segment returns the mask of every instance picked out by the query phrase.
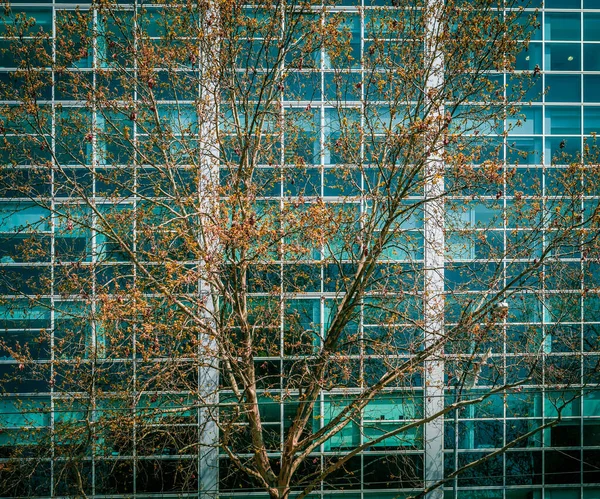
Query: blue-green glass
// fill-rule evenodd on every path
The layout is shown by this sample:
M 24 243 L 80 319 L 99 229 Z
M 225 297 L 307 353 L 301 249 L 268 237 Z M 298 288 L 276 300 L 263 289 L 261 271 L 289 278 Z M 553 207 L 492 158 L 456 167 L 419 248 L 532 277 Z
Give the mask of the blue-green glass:
M 572 106 L 546 106 L 546 132 L 552 135 L 575 135 L 581 133 L 581 108 Z
M 584 34 L 583 41 L 600 41 L 600 13 L 594 12 L 584 12 L 583 22 Z M 598 2 L 598 7 L 600 7 L 600 2 Z
M 580 137 L 548 137 L 546 140 L 544 159 L 545 164 L 566 164 L 577 160 L 577 156 L 581 153 L 581 141 Z
M 304 72 L 290 71 L 286 76 L 284 91 L 284 99 L 290 101 L 308 101 L 319 100 L 321 97 L 321 74 L 313 71 Z
M 40 427 L 49 425 L 50 421 L 50 400 L 43 397 L 23 397 L 15 398 L 11 397 L 7 398 L 3 397 L 0 401 L 0 426 L 4 428 L 11 427 L 17 428 L 30 427 Z
M 542 491 L 535 489 L 519 489 L 513 490 L 507 489 L 506 492 L 505 499 L 542 499 Z M 532 471 L 532 474 L 535 478 L 535 475 L 541 476 L 540 472 Z
M 541 69 L 543 64 L 542 53 L 542 44 L 533 42 L 525 49 L 520 51 L 516 58 L 515 69 L 520 70 L 533 70 L 537 66 Z
M 344 167 L 340 168 L 324 168 L 324 185 L 323 190 L 324 196 L 355 196 L 360 194 L 361 188 L 361 172 L 356 168 L 351 168 Z
M 584 106 L 584 134 L 596 133 L 600 133 L 600 107 Z
M 558 483 L 558 484 L 579 482 L 579 470 L 567 470 L 561 466 L 561 460 L 567 459 L 571 466 L 573 461 L 578 461 L 579 457 L 566 453 L 557 452 L 552 454 L 552 458 L 556 460 L 557 464 L 551 468 L 546 467 L 545 476 L 551 476 L 552 472 L 569 476 L 568 481 L 564 481 L 554 477 L 552 481 L 547 481 L 547 483 Z M 566 489 L 562 488 L 552 489 L 546 488 L 544 495 L 544 499 L 580 499 L 580 488 L 572 488 Z
M 546 43 L 545 48 L 545 64 L 544 69 L 554 71 L 577 71 L 581 70 L 581 64 L 580 45 L 576 43 Z
M 509 135 L 528 135 L 541 134 L 543 130 L 542 115 L 542 107 L 526 107 L 521 109 L 517 115 L 508 117 L 507 120 L 507 128 L 510 130 Z
M 324 82 L 325 98 L 329 101 L 336 101 L 340 102 L 351 101 L 357 101 L 361 99 L 362 75 L 358 72 L 327 72 L 324 76 Z
M 286 300 L 285 305 L 284 319 L 286 328 L 291 328 L 297 326 L 306 331 L 312 330 L 314 331 L 318 331 L 320 326 L 320 300 L 306 299 L 302 300 L 298 299 L 296 300 Z
M 583 416 L 600 416 L 600 392 L 592 390 L 584 394 L 583 399 Z
M 2 16 L 0 19 L 0 37 L 9 34 L 14 35 L 35 36 L 41 33 L 52 34 L 52 10 L 47 8 L 37 7 L 13 7 L 8 16 Z M 32 24 L 28 24 L 32 18 L 35 22 Z
M 333 52 L 325 51 L 325 66 L 328 68 L 356 68 L 360 67 L 361 57 L 361 20 L 359 15 L 352 13 L 345 14 L 339 13 L 330 16 L 325 22 L 332 23 L 337 26 L 337 28 L 340 34 L 341 50 Z
M 600 102 L 600 75 L 584 75 L 584 102 L 589 103 Z
M 584 62 L 583 69 L 586 71 L 600 71 L 600 44 L 584 44 Z
M 541 322 L 543 306 L 539 297 L 531 294 L 515 294 L 507 300 L 509 307 L 509 311 L 508 320 L 511 322 L 530 323 Z
M 517 417 L 521 418 L 528 417 L 540 417 L 542 405 L 541 392 L 521 390 L 511 392 L 506 395 L 506 410 L 507 417 Z
M 464 449 L 480 449 L 501 447 L 503 440 L 503 425 L 501 421 L 465 421 L 459 423 L 459 448 Z
M 324 443 L 324 449 L 327 451 L 345 449 L 353 447 L 359 444 L 360 440 L 360 433 L 359 428 L 356 422 L 352 421 L 341 430 Z M 342 412 L 349 402 L 345 397 L 329 397 L 323 404 L 322 424 L 325 425 Z M 315 432 L 321 426 L 321 418 L 315 417 L 313 420 L 313 428 Z M 315 406 L 314 412 L 316 417 L 319 411 L 318 406 Z
M 510 164 L 538 164 L 541 162 L 542 152 L 542 139 L 539 137 L 512 137 L 508 140 L 507 157 L 507 162 Z
M 584 313 L 584 320 L 588 322 L 596 322 L 598 317 L 600 316 L 600 296 L 592 294 L 586 294 L 584 298 L 584 305 L 583 309 Z
M 545 97 L 547 102 L 581 102 L 581 75 L 559 75 L 547 74 L 545 80 L 547 92 Z
M 31 232 L 44 231 L 49 229 L 49 211 L 39 206 L 28 203 L 0 203 L 0 232 Z
M 543 3 L 545 8 L 550 9 L 579 9 L 581 6 L 581 0 L 547 0 Z
M 583 491 L 583 499 L 595 499 L 600 496 L 600 487 L 590 487 L 588 488 L 584 488 Z
M 507 76 L 507 96 L 510 101 L 519 101 L 529 103 L 542 101 L 543 91 L 542 79 L 541 75 L 538 75 L 532 79 L 525 79 L 518 75 L 513 75 Z
M 541 16 L 539 12 L 535 13 L 531 11 L 523 11 L 519 13 L 515 11 L 514 12 L 517 16 L 517 23 L 526 28 L 526 33 L 530 34 L 532 40 L 542 40 Z
M 545 30 L 544 34 L 547 41 L 579 41 L 581 37 L 581 19 L 579 13 L 551 13 L 546 13 L 544 26 Z

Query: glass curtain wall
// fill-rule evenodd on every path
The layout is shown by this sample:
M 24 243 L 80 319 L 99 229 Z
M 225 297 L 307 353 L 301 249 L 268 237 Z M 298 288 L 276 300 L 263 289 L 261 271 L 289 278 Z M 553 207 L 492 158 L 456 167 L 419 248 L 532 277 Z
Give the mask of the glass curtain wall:
M 112 65 L 139 71 L 119 48 L 127 41 L 122 24 L 105 18 L 84 4 L 13 2 L 6 23 L 18 23 L 22 16 L 36 20 L 32 29 L 47 34 L 41 43 L 52 61 L 68 56 L 66 72 L 47 71 L 36 91 L 43 105 L 36 134 L 2 117 L 6 130 L 0 152 L 5 164 L 23 149 L 23 162 L 13 165 L 0 190 L 0 316 L 2 395 L 0 399 L 0 459 L 20 453 L 25 473 L 29 447 L 43 444 L 48 451 L 27 481 L 4 494 L 8 496 L 68 496 L 79 478 L 88 497 L 111 495 L 146 497 L 198 497 L 198 454 L 177 452 L 202 431 L 197 412 L 180 410 L 170 419 L 152 420 L 158 396 L 151 391 L 138 398 L 139 382 L 155 368 L 144 365 L 131 345 L 135 329 L 124 329 L 120 342 L 105 342 L 105 325 L 91 321 L 100 296 L 139 279 L 128 255 L 99 226 L 98 216 L 81 199 L 92 199 L 109 219 L 119 221 L 119 236 L 137 238 L 139 212 L 161 219 L 158 207 L 143 204 L 157 196 L 154 179 L 161 170 L 148 116 L 134 121 L 125 107 L 98 113 L 76 90 L 101 83 L 129 104 L 140 98 L 135 92 L 121 96 L 122 71 L 112 76 Z M 446 475 L 556 417 L 556 407 L 566 404 L 561 421 L 458 477 L 458 496 L 451 481 L 443 486 L 443 499 L 592 499 L 600 496 L 600 394 L 589 386 L 598 382 L 599 305 L 597 264 L 582 258 L 576 234 L 542 270 L 547 278 L 530 282 L 510 298 L 497 341 L 489 342 L 490 362 L 459 396 L 451 380 L 459 377 L 471 339 L 447 347 L 445 401 L 477 397 L 491 387 L 523 375 L 542 344 L 544 361 L 521 389 L 444 415 L 444 468 Z M 445 268 L 448 291 L 444 321 L 449 327 L 458 322 L 456 311 L 475 295 L 485 292 L 477 276 L 494 272 L 504 284 L 553 237 L 551 221 L 530 215 L 537 205 L 550 213 L 562 178 L 568 174 L 567 154 L 575 155 L 600 128 L 600 3 L 596 0 L 550 0 L 528 6 L 527 14 L 537 11 L 539 26 L 528 48 L 517 57 L 516 71 L 540 72 L 522 105 L 524 117 L 473 130 L 472 137 L 489 137 L 475 170 L 489 159 L 504 161 L 501 191 L 448 196 Z M 292 55 L 282 63 L 290 69 L 275 106 L 263 158 L 256 169 L 257 203 L 262 211 L 295 216 L 317 200 L 336 206 L 344 223 L 355 224 L 375 209 L 361 196 L 371 179 L 368 166 L 362 170 L 347 165 L 369 165 L 394 119 L 383 88 L 368 84 L 378 71 L 363 64 L 379 44 L 408 42 L 385 37 L 387 17 L 405 15 L 393 2 L 344 0 L 335 6 L 307 14 L 314 23 L 335 25 L 350 42 L 345 57 L 323 48 L 300 60 Z M 250 268 L 249 291 L 256 311 L 269 309 L 275 285 L 280 289 L 274 321 L 263 330 L 265 350 L 254 359 L 262 380 L 258 396 L 271 454 L 276 459 L 301 395 L 294 383 L 296 360 L 322 345 L 337 305 L 344 274 L 351 272 L 353 242 L 338 240 L 305 253 L 294 250 L 290 258 L 276 247 L 270 263 Z M 423 320 L 424 217 L 420 209 L 410 209 L 395 231 L 397 242 L 384 250 L 377 272 L 393 276 L 398 268 L 410 283 L 389 282 L 389 290 L 403 286 L 411 290 L 392 314 L 378 307 L 386 295 L 374 288 L 345 334 L 350 338 L 331 388 L 322 391 L 312 419 L 315 430 L 329 422 L 343 409 L 352 395 L 386 371 L 378 343 L 393 343 L 396 364 L 412 356 L 424 333 L 414 325 Z M 422 490 L 425 478 L 425 436 L 421 426 L 366 448 L 347 463 L 343 472 L 326 479 L 310 497 L 364 499 L 397 499 Z M 343 452 L 424 416 L 426 373 L 422 369 L 369 403 L 360 416 L 311 454 L 312 472 Z M 192 186 L 196 179 L 186 177 L 185 156 L 194 150 L 183 137 L 197 126 L 196 89 L 175 97 L 169 90 L 197 80 L 200 69 L 188 60 L 186 72 L 155 71 L 157 117 L 172 126 L 172 152 L 181 166 L 176 182 Z M 77 475 L 63 464 L 59 428 L 103 411 L 140 418 L 125 439 L 117 428 L 92 436 L 104 444 L 84 456 Z M 91 357 L 112 387 L 120 384 L 121 396 L 91 401 L 82 394 L 74 395 L 65 384 Z M 218 457 L 220 498 L 267 497 L 221 453 Z M 236 153 L 234 111 L 225 103 L 220 110 L 221 157 L 220 182 L 225 192 Z M 147 6 L 142 23 L 148 38 L 160 46 L 167 37 L 168 7 Z M 18 54 L 6 49 L 0 53 L 0 82 L 19 87 Z M 69 18 L 88 14 L 94 35 L 87 41 L 69 35 Z M 268 55 L 251 51 L 261 40 L 248 39 L 248 51 L 238 70 L 269 65 Z M 162 425 L 185 442 L 180 447 L 141 434 Z M 25 344 L 38 367 L 23 381 L 23 364 L 15 353 Z M 533 250 L 520 258 L 495 260 L 494 256 L 526 241 Z M 490 74 L 511 99 L 514 74 Z M 162 404 L 184 405 L 185 387 L 175 387 Z M 553 389 L 567 366 L 571 377 L 569 391 Z M 0 48 L 10 48 L 11 32 L 0 24 Z M 50 176 L 35 166 L 47 161 L 62 163 Z M 405 197 L 406 206 L 423 200 L 422 188 Z M 219 395 L 222 405 L 234 395 L 225 384 Z M 596 195 L 581 200 L 581 211 L 591 208 Z M 73 434 L 67 445 L 86 441 L 87 435 Z M 31 199 L 51 198 L 50 210 Z M 83 291 L 79 274 L 92 271 Z M 133 6 L 123 6 L 122 16 L 133 18 Z M 358 130 L 370 129 L 371 141 L 362 140 Z M 291 233 L 284 244 L 303 246 Z M 463 103 L 466 116 L 479 103 Z M 54 372 L 57 357 L 64 372 Z M 4 111 L 17 101 L 2 102 Z M 248 16 L 261 16 L 248 6 Z M 470 128 L 466 119 L 456 126 Z

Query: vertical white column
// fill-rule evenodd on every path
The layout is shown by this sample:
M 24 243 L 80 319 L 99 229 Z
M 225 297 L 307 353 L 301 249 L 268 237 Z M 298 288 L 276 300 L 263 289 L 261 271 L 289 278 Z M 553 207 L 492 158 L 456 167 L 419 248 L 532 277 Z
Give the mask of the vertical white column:
M 425 167 L 424 252 L 424 306 L 425 346 L 430 348 L 444 336 L 444 248 L 445 244 L 444 231 L 444 186 L 443 137 L 439 132 L 444 122 L 444 105 L 440 95 L 444 82 L 444 62 L 440 44 L 441 27 L 440 18 L 444 4 L 443 0 L 428 0 L 426 8 L 425 41 L 425 53 L 424 64 L 427 69 L 425 86 L 428 114 L 426 118 L 431 120 L 430 131 L 426 146 L 429 150 Z M 427 423 L 424 428 L 425 462 L 425 486 L 429 487 L 444 479 L 444 424 L 443 417 L 438 417 Z M 430 417 L 444 409 L 444 372 L 443 347 L 430 355 L 424 366 L 424 379 L 425 383 L 424 396 L 425 417 Z M 440 487 L 427 494 L 428 499 L 442 499 L 444 494 Z
M 204 35 L 200 48 L 198 117 L 199 121 L 200 178 L 198 186 L 198 202 L 200 210 L 200 226 L 199 235 L 201 246 L 205 248 L 208 255 L 217 250 L 217 243 L 206 229 L 206 221 L 218 202 L 217 190 L 219 179 L 217 132 L 218 101 L 217 96 L 218 89 L 215 63 L 219 50 L 215 30 L 218 26 L 218 11 L 209 2 L 201 19 L 201 30 Z M 218 482 L 219 458 L 218 443 L 219 435 L 217 423 L 219 398 L 218 346 L 212 333 L 214 324 L 213 312 L 216 308 L 217 298 L 209 282 L 201 278 L 198 285 L 200 298 L 205 307 L 202 320 L 204 330 L 200 333 L 198 358 L 199 400 L 198 422 L 199 426 L 198 443 L 199 447 L 198 455 L 199 499 L 215 498 L 218 493 Z M 210 263 L 205 260 L 199 263 L 201 276 L 207 272 Z

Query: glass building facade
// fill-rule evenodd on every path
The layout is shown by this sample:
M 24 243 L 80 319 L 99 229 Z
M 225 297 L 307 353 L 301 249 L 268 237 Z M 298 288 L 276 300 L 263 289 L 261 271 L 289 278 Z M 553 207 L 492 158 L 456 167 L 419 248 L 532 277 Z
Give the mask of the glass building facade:
M 121 337 L 94 317 L 108 296 L 144 279 L 117 240 L 130 236 L 140 252 L 160 252 L 164 241 L 153 235 L 163 220 L 161 210 L 145 205 L 175 185 L 189 194 L 196 189 L 186 135 L 199 134 L 197 101 L 203 64 L 185 55 L 178 70 L 153 68 L 155 108 L 129 111 L 148 96 L 125 86 L 126 68 L 137 79 L 143 70 L 128 59 L 126 26 L 143 28 L 146 41 L 172 49 L 169 30 L 180 21 L 168 15 L 169 5 L 123 5 L 117 19 L 83 3 L 12 1 L 0 29 L 0 72 L 2 125 L 0 203 L 0 371 L 3 380 L 0 401 L 0 497 L 212 497 L 269 497 L 222 452 L 201 452 L 189 444 L 205 438 L 202 410 L 163 410 L 186 405 L 187 383 L 203 385 L 202 375 L 168 388 L 151 388 L 153 369 L 141 351 L 161 336 L 143 337 L 142 328 L 126 329 Z M 486 395 L 485 399 L 365 448 L 315 489 L 310 498 L 393 499 L 421 492 L 426 484 L 517 440 L 513 446 L 446 482 L 430 498 L 543 499 L 595 499 L 600 497 L 600 342 L 600 285 L 597 261 L 582 254 L 579 233 L 573 233 L 531 279 L 501 303 L 495 339 L 486 338 L 484 366 L 465 365 L 461 357 L 474 341 L 467 338 L 445 346 L 445 364 L 420 364 L 410 377 L 372 400 L 359 416 L 311 454 L 304 473 L 315 473 L 339 454 L 431 414 L 430 397 L 445 405 Z M 600 0 L 534 0 L 520 15 L 536 15 L 537 25 L 528 48 L 517 55 L 515 72 L 534 74 L 518 117 L 471 126 L 469 114 L 479 103 L 466 102 L 456 110 L 458 125 L 471 138 L 488 137 L 481 162 L 492 156 L 504 164 L 498 189 L 449 190 L 445 208 L 445 326 L 452 329 L 467 301 L 489 290 L 491 281 L 507 284 L 518 269 L 542 257 L 552 235 L 552 213 L 558 213 L 570 162 L 600 130 Z M 376 137 L 384 139 L 395 116 L 363 63 L 386 37 L 387 23 L 407 10 L 392 1 L 343 1 L 326 9 L 313 8 L 309 22 L 335 26 L 346 38 L 346 56 L 321 48 L 300 61 L 292 54 L 286 63 L 291 69 L 276 101 L 277 117 L 264 127 L 267 145 L 254 175 L 260 212 L 302 217 L 289 208 L 301 198 L 339 205 L 341 224 L 355 224 L 373 208 L 355 193 L 369 183 L 368 171 L 337 166 L 376 156 Z M 262 315 L 278 287 L 276 320 L 263 327 L 263 348 L 255 356 L 262 416 L 271 458 L 276 461 L 302 393 L 294 382 L 297 357 L 307 356 L 323 342 L 340 298 L 352 243 L 340 241 L 289 257 L 275 249 L 272 262 L 252 268 L 247 292 Z M 433 226 L 420 209 L 410 210 L 397 229 L 397 240 L 382 253 L 379 277 L 402 267 L 407 293 L 394 315 L 374 306 L 363 308 L 345 334 L 361 338 L 339 356 L 340 373 L 331 373 L 331 387 L 324 387 L 312 418 L 314 430 L 332 420 L 365 385 L 372 384 L 388 367 L 411 359 L 424 342 L 423 278 Z M 219 113 L 220 194 L 227 196 L 236 156 L 236 112 L 224 102 Z M 176 159 L 178 174 L 161 185 L 160 149 L 151 132 L 153 117 L 171 124 L 171 157 Z M 269 54 L 261 54 L 261 38 L 249 36 L 239 67 L 269 70 Z M 98 396 L 91 415 L 88 395 L 71 386 L 92 372 L 100 374 L 94 385 L 108 387 L 120 397 Z M 41 112 L 34 124 L 10 122 L 11 108 L 32 96 Z M 61 435 L 61 427 L 102 416 L 105 412 L 114 423 L 99 431 Z M 100 112 L 89 105 L 84 89 L 102 87 L 123 104 Z M 66 71 L 48 70 L 33 86 L 22 67 L 39 50 L 40 67 L 53 67 L 64 57 Z M 515 73 L 489 73 L 495 91 L 517 95 Z M 364 128 L 369 118 L 373 141 L 352 146 L 352 123 Z M 595 209 L 598 186 L 590 185 L 578 202 L 583 214 Z M 91 36 L 86 40 L 70 27 L 82 16 L 88 16 Z M 424 182 L 403 199 L 407 206 L 424 200 Z M 234 393 L 222 379 L 218 397 L 224 408 Z M 487 396 L 491 388 L 526 379 L 518 388 Z M 201 478 L 207 458 L 215 474 L 206 490 Z M 101 216 L 120 228 L 111 235 L 98 229 Z M 473 379 L 459 392 L 454 382 L 470 369 Z M 385 291 L 374 289 L 364 300 L 382 304 Z M 77 445 L 80 456 L 74 465 L 65 454 Z M 121 411 L 135 423 L 117 428 Z M 510 256 L 509 248 L 524 245 L 528 253 Z M 252 456 L 242 434 L 240 456 Z M 285 245 L 307 246 L 291 234 Z M 160 417 L 153 413 L 161 399 L 167 400 Z M 100 211 L 93 211 L 82 199 L 92 199 Z M 169 308 L 160 303 L 157 313 L 169 315 Z M 248 7 L 248 18 L 264 15 Z

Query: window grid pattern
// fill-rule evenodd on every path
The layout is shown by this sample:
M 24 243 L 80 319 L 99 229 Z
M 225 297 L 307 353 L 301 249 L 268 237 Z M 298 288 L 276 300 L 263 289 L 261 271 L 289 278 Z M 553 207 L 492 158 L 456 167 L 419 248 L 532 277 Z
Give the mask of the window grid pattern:
M 598 392 L 587 386 L 598 381 L 597 329 L 598 296 L 588 290 L 597 288 L 595 266 L 580 256 L 577 243 L 543 268 L 544 281 L 533 291 L 524 291 L 510 299 L 529 306 L 508 304 L 508 309 L 524 311 L 517 316 L 509 314 L 502 326 L 504 340 L 491 346 L 491 359 L 503 365 L 502 375 L 527 366 L 527 335 L 543 337 L 544 363 L 534 379 L 518 393 L 495 397 L 458 412 L 458 464 L 505 445 L 515 434 L 555 416 L 554 406 L 571 395 L 551 390 L 553 367 L 570 365 L 575 377 L 573 390 L 585 386 L 585 394 L 569 405 L 559 426 L 548 429 L 458 480 L 460 497 L 584 499 L 600 494 L 598 469 L 600 465 L 600 404 Z M 522 124 L 501 123 L 510 130 L 500 149 L 506 162 L 502 192 L 492 193 L 477 204 L 462 196 L 450 200 L 448 217 L 458 217 L 466 232 L 484 232 L 495 240 L 486 243 L 506 248 L 531 231 L 504 216 L 516 198 L 542 202 L 547 210 L 552 209 L 553 180 L 568 168 L 559 161 L 561 152 L 576 154 L 600 127 L 600 63 L 597 58 L 600 28 L 600 6 L 591 0 L 548 1 L 539 14 L 541 29 L 517 63 L 517 70 L 541 70 Z M 290 165 L 277 170 L 266 163 L 259 169 L 281 179 L 263 196 L 265 204 L 275 204 L 283 211 L 289 197 L 322 198 L 363 213 L 371 208 L 359 195 L 350 203 L 353 186 L 362 187 L 366 179 L 358 175 L 351 183 L 335 178 L 335 165 L 345 161 L 336 155 L 334 122 L 339 100 L 349 120 L 357 117 L 364 127 L 364 72 L 359 64 L 369 43 L 369 23 L 375 9 L 345 5 L 333 9 L 351 35 L 357 63 L 343 72 L 334 72 L 329 54 L 321 50 L 310 68 L 298 69 L 291 77 L 305 83 L 289 82 L 280 100 L 281 116 L 298 112 L 308 117 L 288 145 L 283 131 L 280 164 L 299 153 L 312 168 L 305 168 L 302 180 Z M 95 232 L 94 214 L 87 227 L 69 227 L 33 206 L 0 220 L 5 247 L 15 243 L 15 228 L 23 240 L 31 235 L 49 251 L 38 262 L 15 262 L 8 248 L 0 261 L 16 289 L 8 287 L 0 291 L 15 302 L 5 310 L 3 336 L 8 343 L 34 337 L 43 329 L 52 332 L 47 340 L 37 342 L 39 364 L 54 360 L 55 345 L 68 330 L 76 308 L 89 306 L 75 297 L 65 298 L 56 289 L 63 263 L 70 258 L 117 268 L 125 276 L 135 279 L 124 258 L 111 253 L 110 242 Z M 337 482 L 324 483 L 315 497 L 394 497 L 420 489 L 423 479 L 424 435 L 419 430 L 360 454 L 349 466 L 351 473 Z M 295 289 L 282 290 L 278 351 L 256 359 L 268 371 L 285 374 L 289 358 L 284 346 L 290 320 L 303 322 L 303 330 L 316 330 L 322 339 L 337 295 L 326 260 L 327 247 L 300 262 L 288 263 L 281 254 L 273 267 L 281 282 L 292 273 L 304 276 Z M 170 473 L 174 456 L 138 456 L 134 440 L 129 453 L 89 457 L 89 494 L 122 493 L 141 497 L 165 490 L 152 490 L 154 462 L 160 460 L 164 477 Z M 405 391 L 397 389 L 365 410 L 361 420 L 324 444 L 314 458 L 322 463 L 337 452 L 355 445 L 389 425 L 403 424 L 423 415 L 422 379 L 415 379 Z M 61 396 L 51 383 L 32 379 L 31 384 L 4 388 L 13 394 L 2 397 L 0 415 L 4 435 L 21 431 L 25 425 L 46 433 L 75 412 L 72 406 L 61 410 Z M 101 116 L 60 94 L 59 75 L 51 74 L 52 84 L 48 93 L 49 145 L 61 161 L 73 163 L 73 176 L 90 170 L 76 165 L 86 158 L 101 171 L 113 167 L 103 163 L 101 139 L 96 135 L 70 149 L 56 142 L 63 119 L 80 121 L 85 129 L 102 129 Z M 422 272 L 423 222 L 417 217 L 405 220 L 405 232 L 412 252 L 390 251 L 388 265 L 413 265 L 415 276 Z M 458 233 L 449 235 L 447 263 L 449 273 L 462 262 L 490 262 L 486 247 Z M 35 494 L 61 496 L 61 462 L 51 438 L 51 455 L 37 473 Z M 71 6 L 57 4 L 22 8 L 52 33 L 52 58 L 59 58 L 57 22 Z M 274 457 L 285 432 L 290 407 L 265 398 L 265 426 L 273 429 Z M 323 392 L 315 424 L 322 424 L 344 405 L 344 391 Z M 105 60 L 99 38 L 94 40 L 91 56 L 81 58 L 75 71 L 96 77 Z M 227 458 L 219 456 L 223 497 L 264 497 L 250 489 L 237 493 L 238 483 L 229 479 Z M 456 424 L 452 413 L 445 420 L 445 470 L 454 470 Z M 78 210 L 73 193 L 61 192 L 61 184 L 54 174 L 47 185 L 55 208 L 63 202 L 66 210 Z M 356 366 L 359 379 L 376 369 L 377 356 L 363 350 L 347 356 Z M 80 329 L 79 349 L 102 348 L 102 334 L 93 322 Z M 43 296 L 50 306 L 31 309 L 14 305 L 31 282 L 40 285 L 26 293 Z M 382 334 L 381 325 L 363 311 L 355 330 L 360 337 Z M 476 285 L 466 289 L 457 270 L 457 292 L 449 297 L 447 325 L 453 325 L 451 300 L 482 292 Z M 113 205 L 96 175 L 89 180 L 90 195 L 100 204 Z M 499 279 L 506 283 L 519 260 L 503 261 Z M 0 359 L 0 370 L 19 369 L 19 361 L 7 357 Z M 136 355 L 122 363 L 136 384 Z M 388 480 L 389 475 L 372 471 L 377 468 L 404 472 L 405 479 Z M 14 212 L 10 204 L 28 200 L 7 194 L 3 212 Z M 198 456 L 177 457 L 191 469 L 198 468 Z M 488 373 L 483 372 L 470 396 L 485 388 Z M 120 203 L 135 213 L 139 199 L 134 196 Z M 100 274 L 92 283 L 92 297 L 106 283 Z M 13 66 L 9 54 L 1 61 L 3 78 Z M 197 489 L 178 490 L 175 483 L 171 494 L 195 496 Z M 146 134 L 133 123 L 134 141 L 143 141 Z M 449 382 L 445 397 L 450 404 L 457 397 Z M 539 249 L 552 234 L 551 226 L 545 226 Z M 199 429 L 192 414 L 182 428 Z M 499 75 L 509 92 L 511 76 Z M 450 484 L 444 488 L 444 497 L 454 497 Z M 369 154 L 364 144 L 360 144 L 360 158 Z M 448 351 L 450 365 L 460 354 Z M 257 288 L 255 298 L 270 296 Z M 419 297 L 415 296 L 414 309 L 420 313 Z M 483 132 L 496 138 L 496 129 Z M 422 192 L 408 198 L 422 200 Z M 291 150 L 300 139 L 303 147 Z M 403 324 L 410 339 L 410 324 Z M 530 151 L 522 159 L 517 151 Z M 176 104 L 165 98 L 160 104 Z M 589 207 L 582 199 L 581 211 Z

